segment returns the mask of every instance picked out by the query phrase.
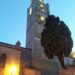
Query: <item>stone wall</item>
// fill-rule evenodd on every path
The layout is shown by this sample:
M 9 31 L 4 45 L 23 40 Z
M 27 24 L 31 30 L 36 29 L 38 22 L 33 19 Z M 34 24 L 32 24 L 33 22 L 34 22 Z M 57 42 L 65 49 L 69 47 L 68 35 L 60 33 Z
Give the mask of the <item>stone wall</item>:
M 10 75 L 11 74 L 11 70 L 13 66 L 14 68 L 15 66 L 16 70 L 15 74 L 18 75 L 19 75 L 19 71 L 20 63 L 20 58 L 21 52 L 15 48 L 9 47 L 4 45 L 0 45 L 0 56 L 2 54 L 6 54 L 7 58 L 6 57 L 6 62 L 5 66 L 4 73 L 3 75 Z
M 73 66 L 71 67 L 66 68 L 68 69 L 61 69 L 60 71 L 60 75 L 75 75 L 75 67 Z

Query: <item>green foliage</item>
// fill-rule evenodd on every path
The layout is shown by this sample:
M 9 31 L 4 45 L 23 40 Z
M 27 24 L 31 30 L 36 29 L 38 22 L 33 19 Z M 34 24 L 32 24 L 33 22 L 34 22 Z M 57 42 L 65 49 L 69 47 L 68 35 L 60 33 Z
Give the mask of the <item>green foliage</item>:
M 69 56 L 70 52 L 72 51 L 73 43 L 71 36 L 71 33 L 67 25 L 62 21 L 60 21 L 59 17 L 55 17 L 54 15 L 50 15 L 52 16 L 48 16 L 46 19 L 46 22 L 44 26 L 43 32 L 41 34 L 41 44 L 44 48 L 45 55 L 50 59 L 52 59 L 54 55 L 58 56 L 59 60 L 64 56 Z

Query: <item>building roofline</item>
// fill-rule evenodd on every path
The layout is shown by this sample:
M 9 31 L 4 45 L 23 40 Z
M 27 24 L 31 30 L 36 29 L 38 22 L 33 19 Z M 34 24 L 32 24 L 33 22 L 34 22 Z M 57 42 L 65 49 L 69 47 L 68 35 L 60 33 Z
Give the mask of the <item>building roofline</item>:
M 0 42 L 0 46 L 6 47 L 18 50 L 25 50 L 26 49 L 30 50 L 32 49 L 22 47 L 18 48 L 17 49 L 16 45 L 8 44 L 9 43 Z

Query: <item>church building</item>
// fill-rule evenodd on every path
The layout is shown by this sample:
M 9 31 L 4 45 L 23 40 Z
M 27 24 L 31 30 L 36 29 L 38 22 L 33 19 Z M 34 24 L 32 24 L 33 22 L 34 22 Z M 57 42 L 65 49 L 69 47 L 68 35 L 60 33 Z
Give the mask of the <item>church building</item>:
M 56 59 L 56 56 L 53 60 L 49 60 L 45 55 L 43 50 L 45 49 L 42 47 L 41 46 L 41 40 L 40 42 L 41 37 L 41 33 L 44 27 L 45 22 L 45 18 L 50 14 L 49 10 L 49 6 L 48 4 L 44 4 L 44 0 L 31 0 L 31 4 L 29 8 L 27 10 L 27 27 L 26 42 L 26 48 L 22 47 L 21 48 L 21 44 L 18 40 L 17 43 L 14 45 L 13 45 L 6 43 L 0 42 L 0 75 L 59 75 L 59 65 Z

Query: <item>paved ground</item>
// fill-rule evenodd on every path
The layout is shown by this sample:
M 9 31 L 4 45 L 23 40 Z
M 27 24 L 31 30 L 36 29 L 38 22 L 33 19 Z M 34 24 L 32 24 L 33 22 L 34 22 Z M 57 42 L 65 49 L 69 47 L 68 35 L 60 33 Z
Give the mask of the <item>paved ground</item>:
M 63 69 L 60 71 L 60 75 L 75 75 L 75 67 L 68 67 L 67 69 Z

